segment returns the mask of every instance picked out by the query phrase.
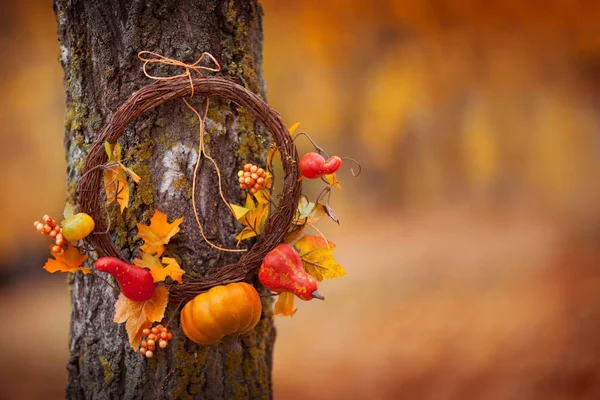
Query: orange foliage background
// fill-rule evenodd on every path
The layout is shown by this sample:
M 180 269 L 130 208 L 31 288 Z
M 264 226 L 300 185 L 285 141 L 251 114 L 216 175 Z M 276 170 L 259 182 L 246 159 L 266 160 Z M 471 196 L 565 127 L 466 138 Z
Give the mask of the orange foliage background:
M 274 378 L 275 398 L 462 399 L 600 399 L 600 111 L 600 2 L 583 0 L 459 1 L 264 0 L 264 75 L 268 84 L 268 99 L 290 125 L 296 121 L 330 152 L 359 158 L 364 174 L 354 180 L 345 164 L 340 176 L 344 191 L 334 193 L 333 202 L 342 227 L 326 222 L 323 230 L 337 246 L 336 258 L 349 273 L 343 278 L 322 283 L 320 291 L 328 300 L 301 304 L 294 318 L 279 319 Z M 32 229 L 31 222 L 46 213 L 59 217 L 63 208 L 65 163 L 62 145 L 64 100 L 55 21 L 50 3 L 37 0 L 1 4 L 0 127 L 4 195 L 0 196 L 0 209 L 4 229 L 0 229 L 0 317 L 6 327 L 0 345 L 0 369 L 7 398 L 62 398 L 66 375 L 69 305 L 65 277 L 48 275 L 42 270 L 47 254 L 47 241 Z M 310 150 L 309 143 L 301 141 L 301 151 Z

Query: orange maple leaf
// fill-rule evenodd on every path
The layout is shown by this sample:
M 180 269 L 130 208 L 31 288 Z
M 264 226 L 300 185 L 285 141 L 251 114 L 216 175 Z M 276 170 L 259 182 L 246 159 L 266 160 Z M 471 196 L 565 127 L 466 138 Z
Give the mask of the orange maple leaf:
M 140 250 L 141 259 L 133 259 L 133 264 L 143 268 L 149 269 L 155 282 L 163 281 L 168 277 L 170 277 L 177 282 L 182 283 L 182 277 L 185 272 L 179 265 L 175 259 L 167 257 L 163 257 L 160 261 L 158 255 L 151 255 Z M 167 266 L 163 266 L 164 262 Z
M 290 292 L 281 292 L 278 299 L 274 307 L 274 315 L 285 316 L 292 316 L 296 313 L 297 309 L 294 308 L 294 294 Z
M 73 273 L 79 270 L 86 274 L 91 273 L 91 269 L 82 267 L 80 266 L 89 256 L 81 254 L 74 246 L 69 244 L 64 253 L 60 255 L 52 253 L 55 259 L 49 258 L 43 268 L 51 273 L 58 272 L 71 272 Z
M 115 311 L 114 322 L 119 323 L 126 323 L 126 329 L 131 347 L 136 351 L 139 346 L 143 334 L 143 329 L 151 327 L 153 322 L 157 322 L 163 319 L 168 300 L 168 289 L 164 286 L 158 286 L 152 298 L 143 302 L 133 301 L 121 294 L 115 304 Z
M 167 223 L 167 215 L 157 210 L 156 210 L 150 221 L 150 225 L 137 224 L 138 231 L 138 235 L 145 243 L 141 246 L 141 250 L 149 254 L 153 254 L 156 253 L 159 257 L 164 251 L 164 246 L 169 242 L 172 237 L 180 231 L 179 225 L 183 222 L 184 217 L 175 220 L 171 223 Z

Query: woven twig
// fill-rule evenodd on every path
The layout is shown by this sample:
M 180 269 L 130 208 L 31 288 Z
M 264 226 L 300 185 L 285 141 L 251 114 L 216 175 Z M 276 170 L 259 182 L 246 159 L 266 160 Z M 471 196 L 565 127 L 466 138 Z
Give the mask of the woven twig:
M 294 216 L 302 189 L 299 181 L 298 156 L 297 150 L 279 114 L 259 97 L 245 88 L 226 79 L 218 77 L 202 77 L 192 79 L 192 86 L 189 79 L 182 77 L 145 86 L 130 97 L 119 107 L 99 133 L 87 157 L 78 186 L 80 209 L 93 217 L 96 222 L 95 232 L 85 240 L 102 256 L 110 256 L 120 258 L 126 261 L 115 246 L 107 229 L 100 195 L 102 186 L 102 166 L 108 161 L 103 142 L 116 143 L 127 125 L 147 111 L 169 101 L 189 97 L 193 90 L 195 94 L 231 100 L 246 109 L 268 129 L 280 153 L 285 175 L 280 200 L 277 207 L 272 210 L 267 219 L 263 230 L 250 250 L 237 263 L 224 266 L 214 273 L 201 278 L 184 277 L 184 283 L 170 286 L 170 300 L 175 301 L 188 300 L 215 285 L 247 280 L 258 270 L 265 255 L 283 241 Z

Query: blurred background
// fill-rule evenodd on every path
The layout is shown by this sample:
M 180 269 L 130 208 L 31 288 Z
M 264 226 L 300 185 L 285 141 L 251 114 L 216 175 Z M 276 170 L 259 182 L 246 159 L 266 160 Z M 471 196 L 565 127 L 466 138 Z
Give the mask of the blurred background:
M 600 2 L 584 0 L 424 1 L 303 0 L 291 1 L 264 0 L 264 76 L 268 85 L 268 100 L 291 124 L 296 121 L 331 153 L 359 158 L 364 173 L 355 180 L 346 167 L 339 175 L 344 190 L 331 198 L 342 226 L 326 221 L 319 225 L 337 246 L 335 257 L 348 271 L 344 278 L 323 283 L 320 289 L 328 301 L 303 303 L 293 318 L 279 319 L 274 374 L 275 398 L 291 399 L 600 399 L 600 23 Z M 0 2 L 0 88 L 1 167 L 4 192 L 0 200 L 0 314 L 4 326 L 0 348 L 1 399 L 63 398 L 66 375 L 69 299 L 65 276 L 47 274 L 41 269 L 47 257 L 47 242 L 30 225 L 44 214 L 62 215 L 65 189 L 65 163 L 62 145 L 64 100 L 55 21 L 50 1 Z M 301 152 L 310 150 L 309 142 L 301 142 Z

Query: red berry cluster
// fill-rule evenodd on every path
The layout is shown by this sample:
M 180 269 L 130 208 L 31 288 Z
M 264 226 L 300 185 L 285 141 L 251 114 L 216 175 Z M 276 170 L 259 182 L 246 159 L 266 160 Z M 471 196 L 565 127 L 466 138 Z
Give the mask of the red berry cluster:
M 44 215 L 42 218 L 43 222 L 37 221 L 33 223 L 34 227 L 42 234 L 46 236 L 49 236 L 55 239 L 55 244 L 56 245 L 52 246 L 51 253 L 58 255 L 62 255 L 64 251 L 63 247 L 67 245 L 67 242 L 63 236 L 61 226 L 53 219 L 48 215 Z
M 266 173 L 264 169 L 250 163 L 244 165 L 244 169 L 239 171 L 238 172 L 239 181 L 241 189 L 249 189 L 250 193 L 253 194 L 265 187 L 266 183 Z
M 173 338 L 173 334 L 167 330 L 168 328 L 160 324 L 156 326 L 151 328 L 147 328 L 142 331 L 144 336 L 141 344 L 140 353 L 144 355 L 148 358 L 152 358 L 156 349 L 156 345 L 161 348 L 166 348 L 169 342 Z

